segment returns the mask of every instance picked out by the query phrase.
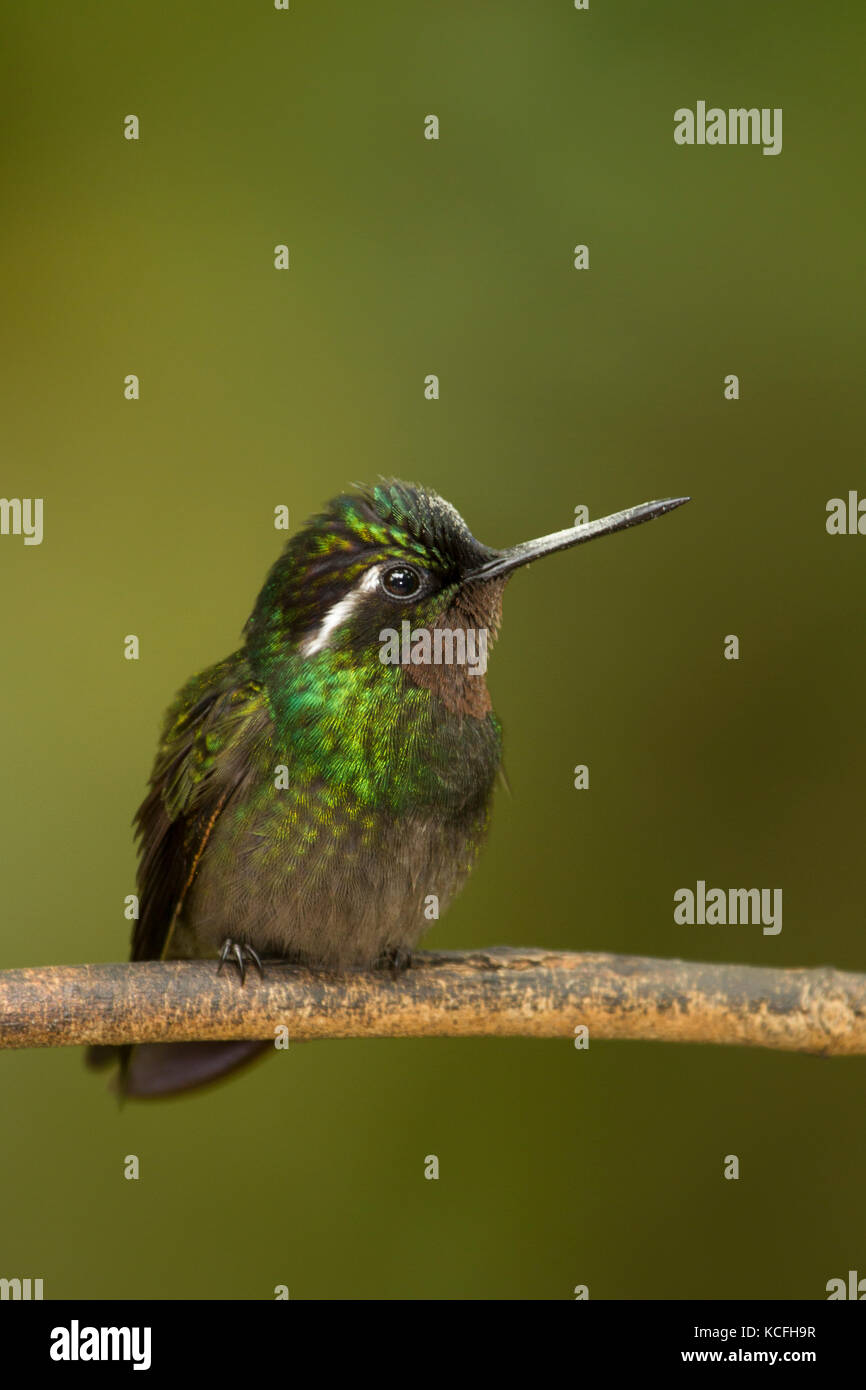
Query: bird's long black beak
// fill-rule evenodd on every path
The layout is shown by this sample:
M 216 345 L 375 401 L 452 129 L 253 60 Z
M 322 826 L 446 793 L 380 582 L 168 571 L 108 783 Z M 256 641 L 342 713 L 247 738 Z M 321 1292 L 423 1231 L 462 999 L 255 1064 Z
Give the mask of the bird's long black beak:
M 581 525 L 570 528 L 494 553 L 492 558 L 464 577 L 464 581 L 484 581 L 502 576 L 519 567 L 556 552 L 570 548 L 599 537 L 649 521 L 686 503 L 691 498 L 681 497 L 648 502 Z

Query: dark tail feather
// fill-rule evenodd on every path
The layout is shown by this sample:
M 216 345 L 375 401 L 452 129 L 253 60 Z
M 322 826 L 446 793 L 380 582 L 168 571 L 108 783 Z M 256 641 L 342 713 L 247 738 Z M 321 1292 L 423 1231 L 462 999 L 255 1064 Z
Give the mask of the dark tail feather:
M 100 1070 L 105 1068 L 118 1059 L 120 1049 L 112 1045 L 90 1045 L 85 1052 L 85 1063 L 90 1069 Z
M 156 1098 L 169 1096 L 202 1087 L 250 1063 L 273 1045 L 269 1040 L 141 1044 L 133 1047 L 117 1047 L 99 1046 L 88 1048 L 86 1058 L 88 1066 L 102 1068 L 115 1059 L 121 1063 L 117 1089 L 124 1098 Z

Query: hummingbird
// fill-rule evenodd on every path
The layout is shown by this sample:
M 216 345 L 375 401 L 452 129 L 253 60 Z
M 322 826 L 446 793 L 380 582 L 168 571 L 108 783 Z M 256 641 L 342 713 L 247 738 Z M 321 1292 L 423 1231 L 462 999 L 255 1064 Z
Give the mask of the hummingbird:
M 690 500 L 684 497 L 653 501 L 502 550 L 478 542 L 453 506 L 431 490 L 395 479 L 339 495 L 290 539 L 265 580 L 236 652 L 190 679 L 168 709 L 146 797 L 137 813 L 139 917 L 133 928 L 131 960 L 214 957 L 237 972 L 239 985 L 269 957 L 335 973 L 377 967 L 404 968 L 429 922 L 423 908 L 433 893 L 442 911 L 464 884 L 483 842 L 501 759 L 501 731 L 486 684 L 486 652 L 499 630 L 504 587 L 514 571 L 555 553 L 656 518 Z M 119 1059 L 119 1091 L 129 1097 L 163 1096 L 205 1085 L 251 1060 L 272 1044 L 253 1040 L 90 1048 L 92 1066 Z

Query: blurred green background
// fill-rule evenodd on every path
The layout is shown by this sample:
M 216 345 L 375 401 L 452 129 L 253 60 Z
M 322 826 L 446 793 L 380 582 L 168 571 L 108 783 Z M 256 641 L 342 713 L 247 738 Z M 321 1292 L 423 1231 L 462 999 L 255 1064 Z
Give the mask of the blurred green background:
M 412 3 L 160 4 L 143 5 L 5 8 L 2 54 L 2 494 L 45 497 L 44 545 L 0 537 L 5 675 L 1 685 L 2 967 L 125 958 L 135 865 L 130 820 L 146 785 L 163 708 L 189 674 L 231 651 L 280 543 L 272 508 L 288 504 L 295 525 L 350 482 L 393 473 L 441 490 L 488 544 L 507 544 L 567 525 L 580 502 L 594 515 L 682 491 L 695 500 L 675 517 L 523 571 L 511 585 L 489 683 L 504 727 L 512 798 L 499 795 L 490 841 L 467 891 L 426 940 L 430 946 L 544 945 L 773 965 L 863 968 L 864 538 L 826 535 L 826 500 L 863 486 L 863 11 L 847 4 L 665 3 Z M 823 1297 L 827 1279 L 865 1268 L 866 1062 L 676 1045 L 597 1042 L 582 1054 L 563 1041 L 365 1041 L 304 1045 L 205 1095 L 120 1110 L 76 1050 L 6 1052 L 0 1061 L 1 1275 L 44 1277 L 46 1296 L 270 1298 L 279 1282 L 296 1298 L 569 1298 L 579 1282 L 596 1298 Z M 713 885 L 783 887 L 784 931 L 674 925 L 673 891 L 701 879 Z M 697 103 L 784 108 L 784 149 L 675 147 L 673 110 Z M 124 634 L 140 635 L 141 661 L 122 660 Z M 575 243 L 590 244 L 590 271 L 571 268 Z M 725 634 L 741 637 L 740 662 L 722 660 Z M 590 764 L 590 790 L 572 789 L 574 764 Z M 140 375 L 141 401 L 123 400 L 125 374 Z M 740 375 L 741 400 L 722 399 L 726 373 Z M 740 1181 L 722 1179 L 726 1153 L 741 1157 Z M 439 1154 L 440 1181 L 423 1180 L 425 1154 Z M 291 270 L 272 269 L 278 242 L 290 245 Z M 127 113 L 141 118 L 139 143 L 122 138 Z M 441 118 L 439 143 L 422 138 L 427 113 Z M 424 400 L 426 374 L 440 375 L 441 400 Z M 128 1153 L 140 1156 L 141 1180 L 123 1180 Z

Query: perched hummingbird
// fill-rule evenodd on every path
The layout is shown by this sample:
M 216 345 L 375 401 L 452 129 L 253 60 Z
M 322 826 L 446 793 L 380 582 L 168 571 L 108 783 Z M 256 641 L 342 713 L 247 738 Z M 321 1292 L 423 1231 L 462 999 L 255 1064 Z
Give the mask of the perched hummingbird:
M 478 649 L 477 633 L 492 641 L 499 627 L 504 586 L 512 571 L 537 559 L 657 517 L 689 499 L 657 500 L 502 551 L 478 543 L 454 508 L 430 490 L 393 480 L 335 498 L 288 542 L 257 599 L 240 650 L 190 680 L 168 711 L 148 793 L 138 813 L 140 917 L 133 931 L 132 960 L 215 956 L 236 966 L 242 984 L 248 964 L 261 971 L 261 955 L 334 971 L 405 964 L 425 928 L 424 903 L 432 893 L 444 909 L 469 874 L 487 825 L 492 789 L 500 766 L 501 736 L 480 662 L 455 661 L 432 639 L 451 633 L 452 654 Z M 129 1096 L 164 1095 L 201 1085 L 249 1060 L 270 1043 L 230 1041 L 90 1049 L 94 1066 L 120 1054 L 120 1089 Z M 411 624 L 412 651 L 402 642 L 398 660 L 386 661 L 385 633 L 405 632 Z

